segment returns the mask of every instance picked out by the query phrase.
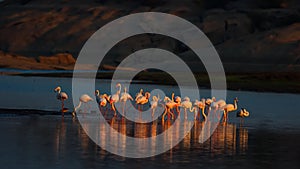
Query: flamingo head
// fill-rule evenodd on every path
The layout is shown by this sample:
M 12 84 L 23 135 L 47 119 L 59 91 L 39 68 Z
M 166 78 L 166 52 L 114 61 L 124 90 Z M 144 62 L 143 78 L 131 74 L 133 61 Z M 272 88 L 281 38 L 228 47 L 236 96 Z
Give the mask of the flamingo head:
M 210 99 L 206 99 L 205 103 L 206 105 L 210 105 L 212 102 L 212 100 Z
M 238 98 L 236 96 L 234 100 L 234 101 L 238 102 Z
M 243 113 L 244 117 L 248 117 L 250 115 L 249 111 L 248 111 L 244 108 L 241 109 L 241 110 Z
M 148 91 L 147 93 L 146 91 L 145 96 L 148 100 L 149 99 L 151 95 Z
M 56 92 L 60 92 L 61 91 L 61 87 L 59 86 L 58 86 L 53 90 Z
M 190 98 L 188 97 L 184 97 L 184 99 L 182 100 L 186 101 L 190 101 Z
M 95 90 L 95 95 L 98 96 L 99 96 L 100 92 L 99 90 Z
M 153 96 L 152 99 L 154 101 L 158 101 L 158 98 L 155 96 Z
M 163 101 L 166 102 L 170 101 L 170 98 L 166 96 L 165 96 Z
M 116 84 L 116 88 L 121 87 L 121 85 L 122 84 L 118 83 Z
M 177 96 L 175 98 L 175 102 L 178 103 L 182 102 L 181 101 L 181 97 Z

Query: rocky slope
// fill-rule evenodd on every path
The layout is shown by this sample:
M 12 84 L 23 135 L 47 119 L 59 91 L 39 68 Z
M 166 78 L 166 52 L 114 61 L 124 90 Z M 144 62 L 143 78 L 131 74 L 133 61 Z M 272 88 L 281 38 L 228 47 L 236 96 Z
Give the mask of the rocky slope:
M 220 2 L 213 0 L 209 1 L 195 0 L 182 1 L 178 0 L 171 1 L 147 0 L 139 1 L 135 0 L 123 1 L 88 0 L 84 1 L 74 0 L 63 0 L 51 2 L 40 0 L 5 0 L 0 3 L 0 51 L 0 67 L 28 69 L 71 69 L 80 50 L 84 43 L 94 32 L 107 23 L 117 18 L 131 13 L 153 11 L 170 13 L 185 18 L 196 25 L 205 32 L 217 49 L 224 64 L 225 70 L 230 72 L 275 71 L 287 72 L 292 71 L 300 71 L 300 3 L 295 0 L 260 1 L 256 0 L 229 0 Z M 121 42 L 107 55 L 103 64 L 111 66 L 115 66 L 133 51 L 149 47 L 158 47 L 166 49 L 179 55 L 196 71 L 204 71 L 200 61 L 181 43 L 163 36 L 144 35 L 127 39 Z M 24 66 L 25 61 L 28 66 Z

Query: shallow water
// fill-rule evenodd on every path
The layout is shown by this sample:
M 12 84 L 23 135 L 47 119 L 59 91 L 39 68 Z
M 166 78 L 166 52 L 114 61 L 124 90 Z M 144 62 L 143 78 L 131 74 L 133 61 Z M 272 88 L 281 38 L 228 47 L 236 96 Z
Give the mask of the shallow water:
M 201 129 L 201 123 L 196 123 L 192 131 L 177 145 L 172 149 L 160 155 L 148 158 L 140 159 L 134 159 L 121 157 L 107 152 L 96 145 L 85 133 L 76 119 L 69 117 L 63 119 L 59 116 L 47 116 L 32 115 L 28 116 L 0 117 L 0 127 L 3 133 L 0 140 L 1 150 L 1 164 L 7 168 L 108 168 L 181 168 L 185 167 L 192 168 L 200 167 L 205 168 L 280 168 L 284 167 L 291 168 L 299 168 L 300 136 L 299 130 L 286 132 L 269 130 L 262 128 L 257 128 L 241 127 L 235 124 L 220 125 L 210 139 L 203 144 L 198 143 L 198 133 Z M 116 122 L 113 126 L 120 132 L 125 128 L 133 130 L 132 135 L 141 133 L 132 126 L 126 126 L 126 123 Z M 151 127 L 146 125 L 143 129 L 143 133 L 148 133 Z M 110 141 L 116 141 L 113 136 Z M 158 125 L 157 128 L 162 127 Z
M 23 115 L 3 114 L 0 109 L 0 128 L 2 132 L 0 143 L 1 154 L 0 159 L 3 168 L 108 168 L 201 168 L 284 168 L 300 168 L 300 125 L 299 121 L 300 115 L 298 108 L 300 104 L 300 95 L 292 94 L 262 93 L 237 91 L 228 91 L 228 103 L 235 97 L 239 97 L 239 106 L 247 108 L 251 114 L 241 127 L 234 113 L 229 114 L 229 123 L 225 125 L 219 125 L 211 138 L 201 145 L 198 141 L 203 123 L 190 121 L 182 123 L 189 125 L 195 125 L 189 134 L 177 145 L 172 149 L 157 156 L 141 159 L 134 159 L 117 156 L 102 149 L 89 138 L 77 120 L 67 115 L 63 120 L 60 116 L 52 115 Z M 33 109 L 55 111 L 59 110 L 60 104 L 55 98 L 54 88 L 59 85 L 71 96 L 71 79 L 65 78 L 53 78 L 6 76 L 0 76 L 0 108 L 20 109 L 17 113 L 25 109 Z M 152 123 L 147 124 L 133 125 L 118 119 L 108 121 L 118 132 L 123 133 L 125 128 L 128 135 L 139 137 L 149 137 L 153 128 Z M 178 89 L 171 86 L 165 86 L 134 84 L 130 89 L 130 93 L 134 94 L 142 87 L 146 90 L 158 88 L 169 94 L 173 91 L 178 94 Z M 109 81 L 97 80 L 96 85 L 103 93 L 110 90 Z M 210 97 L 210 91 L 201 89 L 201 97 Z M 159 123 L 154 127 L 158 131 L 162 131 L 168 123 L 164 125 Z M 66 107 L 73 108 L 71 98 L 66 103 Z M 118 141 L 112 136 L 109 141 Z

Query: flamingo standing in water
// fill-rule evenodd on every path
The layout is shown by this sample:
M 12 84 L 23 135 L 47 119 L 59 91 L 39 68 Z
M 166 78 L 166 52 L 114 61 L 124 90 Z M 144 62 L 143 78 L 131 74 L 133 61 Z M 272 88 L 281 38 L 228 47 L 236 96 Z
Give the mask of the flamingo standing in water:
M 165 110 L 162 116 L 162 120 L 164 121 L 165 116 L 168 112 L 168 117 L 170 113 L 172 119 L 174 119 L 174 113 L 171 112 L 171 108 L 172 109 L 176 108 L 177 114 L 178 112 L 178 116 L 180 119 L 180 112 L 178 108 L 181 104 L 181 99 L 178 95 L 175 99 L 175 102 L 174 99 L 174 93 L 172 93 L 172 101 L 169 97 L 165 97 L 164 99 L 165 105 Z
M 135 95 L 135 102 L 141 97 L 143 96 L 143 89 L 139 89 L 141 90 Z M 138 109 L 138 104 L 137 107 Z
M 245 117 L 249 117 L 250 114 L 249 111 L 248 112 L 245 108 L 241 108 L 241 110 L 237 112 L 237 117 L 240 117 L 241 118 L 241 122 L 239 123 L 242 123 L 243 122 Z
M 216 112 L 217 114 L 218 119 L 220 119 L 220 114 L 218 110 L 226 105 L 226 102 L 225 101 L 221 99 L 217 101 L 215 97 L 212 97 L 212 101 L 209 108 L 209 111 L 213 110 L 214 119 L 216 116 Z
M 95 93 L 96 101 L 98 104 L 99 106 L 100 104 L 100 99 L 101 99 L 100 95 L 100 91 L 99 90 L 95 90 Z
M 143 95 L 137 98 L 136 100 L 136 104 L 139 105 L 143 105 L 147 103 L 148 103 L 150 97 L 150 93 L 149 92 L 145 92 L 145 95 Z
M 99 106 L 101 107 L 105 107 L 107 103 L 106 96 L 107 98 L 107 94 L 100 95 L 100 91 L 98 90 L 95 91 L 96 100 Z
M 180 106 L 184 108 L 185 118 L 186 121 L 187 117 L 187 110 L 188 108 L 190 112 L 193 112 L 194 110 L 194 108 L 192 108 L 193 106 L 192 102 L 191 102 L 189 97 L 184 97 L 183 102 L 182 101 Z
M 217 101 L 215 97 L 214 98 L 213 96 L 212 101 L 210 105 L 211 108 L 216 110 L 217 109 L 218 109 L 225 106 L 226 104 L 226 102 L 222 99 L 221 99 Z
M 116 109 L 114 104 L 118 102 L 119 100 L 121 89 L 121 85 L 119 82 L 116 86 L 116 88 L 119 88 L 115 94 L 111 96 L 106 97 L 106 98 L 109 102 L 113 111 L 114 111 L 114 116 L 116 116 Z
M 61 108 L 62 116 L 64 116 L 64 113 L 67 109 L 64 108 L 64 101 L 68 99 L 68 95 L 64 92 L 61 91 L 61 87 L 59 86 L 57 87 L 53 90 L 57 93 L 56 98 L 61 101 L 61 105 L 62 103 Z
M 206 104 L 205 103 L 205 99 L 203 99 L 205 98 L 201 99 L 201 101 L 195 100 L 194 105 L 195 106 L 200 110 L 201 110 L 201 111 L 204 121 L 208 118 L 207 117 L 205 113 L 205 108 Z M 195 120 L 196 118 L 196 110 L 195 112 Z
M 225 123 L 228 119 L 228 114 L 229 112 L 237 110 L 238 105 L 237 107 L 238 100 L 236 97 L 234 100 L 234 104 L 227 104 L 220 109 L 223 110 L 224 110 L 224 121 Z
M 124 91 L 125 92 L 121 93 L 120 102 L 123 102 L 123 114 L 126 107 L 126 103 L 128 99 L 132 101 L 133 101 L 133 100 L 132 96 L 128 93 L 127 94 L 127 90 L 125 86 Z
M 139 93 L 136 94 L 135 101 L 138 101 L 136 100 L 143 96 L 143 89 L 140 89 Z
M 157 96 L 153 96 L 152 99 L 151 103 L 150 101 L 151 106 L 152 114 L 151 112 L 152 118 L 153 119 L 154 118 L 154 114 L 156 109 L 158 105 L 159 99 L 160 101 L 159 94 L 157 98 Z
M 77 112 L 77 109 L 81 107 L 82 103 L 88 103 L 89 101 L 93 101 L 93 100 L 89 95 L 85 94 L 83 94 L 79 99 L 79 104 L 74 108 L 74 112 Z M 86 112 L 85 110 L 84 113 Z M 73 114 L 74 116 L 74 113 Z

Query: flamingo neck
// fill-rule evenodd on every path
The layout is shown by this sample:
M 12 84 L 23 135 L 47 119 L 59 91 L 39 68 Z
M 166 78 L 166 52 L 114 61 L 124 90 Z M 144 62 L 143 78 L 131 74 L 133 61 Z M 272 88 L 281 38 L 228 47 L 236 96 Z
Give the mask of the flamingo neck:
M 121 90 L 121 83 L 119 86 L 119 90 L 118 90 L 120 94 Z
M 237 107 L 237 102 L 238 101 L 234 100 L 234 108 L 236 111 Z
M 82 102 L 80 101 L 78 105 L 78 106 L 75 107 L 74 111 L 76 112 L 79 107 L 81 106 Z
M 207 118 L 206 114 L 204 112 L 204 106 L 202 109 L 202 114 L 205 120 Z
M 195 107 L 190 107 L 189 110 L 190 112 L 194 112 L 195 111 Z

